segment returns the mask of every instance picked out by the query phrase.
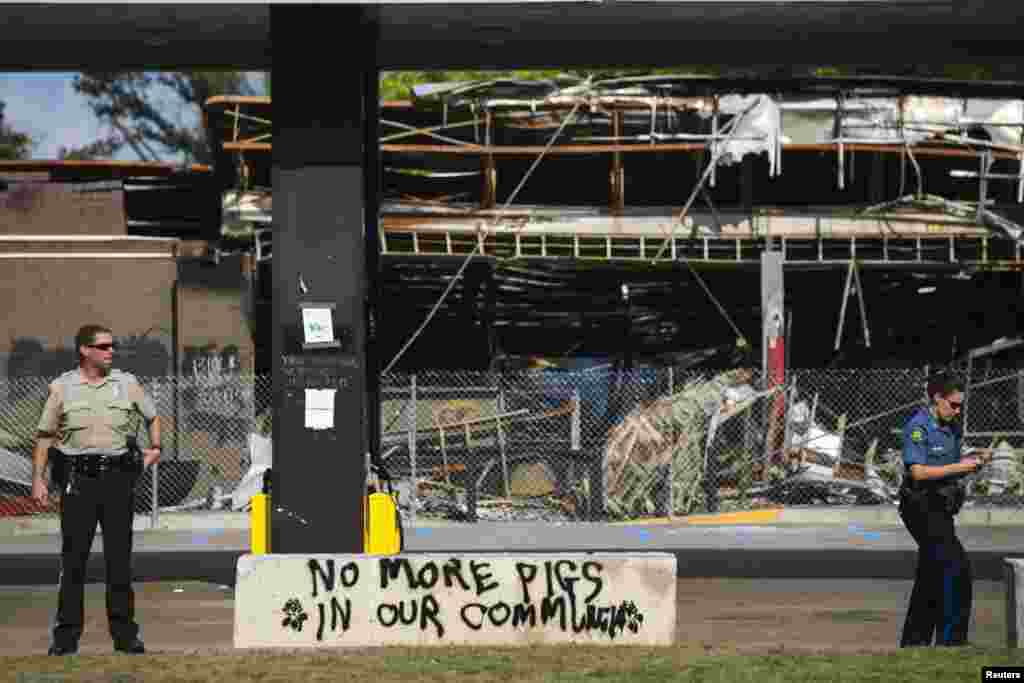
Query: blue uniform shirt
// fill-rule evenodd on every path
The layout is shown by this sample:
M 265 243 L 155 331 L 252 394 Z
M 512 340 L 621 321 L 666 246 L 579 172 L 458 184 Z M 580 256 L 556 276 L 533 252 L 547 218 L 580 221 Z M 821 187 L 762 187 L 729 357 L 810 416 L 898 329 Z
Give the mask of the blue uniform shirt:
M 903 450 L 902 455 L 903 463 L 908 467 L 914 464 L 933 466 L 941 466 L 960 462 L 962 436 L 960 427 L 957 423 L 942 424 L 931 413 L 928 407 L 923 407 L 912 415 L 903 428 Z

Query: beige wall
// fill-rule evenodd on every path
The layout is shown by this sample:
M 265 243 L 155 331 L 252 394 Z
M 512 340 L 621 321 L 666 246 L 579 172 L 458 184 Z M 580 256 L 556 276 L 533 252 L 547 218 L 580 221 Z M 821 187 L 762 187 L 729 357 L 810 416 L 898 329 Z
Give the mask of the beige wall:
M 124 205 L 124 193 L 119 182 L 93 183 L 85 184 L 36 182 L 11 182 L 5 191 L 0 190 L 0 234 L 37 235 L 126 235 L 126 223 Z
M 203 259 L 184 259 L 179 259 L 178 302 L 179 357 L 184 361 L 186 347 L 200 348 L 209 347 L 220 350 L 232 345 L 239 349 L 241 369 L 242 373 L 252 373 L 254 368 L 253 345 L 250 330 L 246 319 L 243 294 L 245 283 L 239 258 L 225 258 L 216 266 Z
M 118 181 L 82 184 L 46 182 L 44 176 L 0 174 L 0 213 L 0 236 L 27 235 L 29 240 L 0 240 L 0 375 L 7 374 L 7 358 L 16 339 L 27 338 L 40 342 L 45 350 L 73 349 L 73 337 L 80 326 L 91 321 L 111 327 L 117 337 L 143 335 L 161 340 L 169 357 L 173 356 L 174 336 L 177 331 L 179 360 L 187 347 L 238 347 L 242 372 L 253 372 L 253 345 L 243 306 L 245 281 L 240 257 L 227 257 L 213 264 L 203 243 L 179 243 L 175 240 L 127 239 L 123 189 Z M 75 239 L 83 235 L 120 237 L 102 241 Z M 69 239 L 30 239 L 36 236 L 63 236 Z M 114 252 L 123 258 L 109 257 Z
M 0 301 L 4 302 L 4 314 L 0 319 L 0 353 L 9 353 L 14 339 L 24 337 L 39 339 L 48 350 L 62 346 L 73 347 L 74 334 L 82 324 L 97 322 L 111 327 L 117 336 L 140 335 L 155 327 L 151 335 L 171 342 L 173 326 L 173 288 L 176 276 L 176 265 L 173 258 L 137 260 L 98 257 L 66 259 L 44 258 L 7 258 L 0 260 Z

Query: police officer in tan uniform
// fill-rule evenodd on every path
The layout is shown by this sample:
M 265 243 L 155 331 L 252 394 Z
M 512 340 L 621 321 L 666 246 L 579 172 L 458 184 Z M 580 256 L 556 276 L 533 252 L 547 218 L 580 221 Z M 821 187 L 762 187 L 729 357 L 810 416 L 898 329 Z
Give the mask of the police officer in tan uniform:
M 97 325 L 85 325 L 75 337 L 80 359 L 79 368 L 63 374 L 49 385 L 49 394 L 38 427 L 38 441 L 34 452 L 33 496 L 40 504 L 48 504 L 49 494 L 44 474 L 52 445 L 62 454 L 65 474 L 60 480 L 62 551 L 58 604 L 49 655 L 76 654 L 83 627 L 85 570 L 98 522 L 102 528 L 107 587 L 106 602 L 109 627 L 116 651 L 139 654 L 145 651 L 134 616 L 131 562 L 134 485 L 142 469 L 158 461 L 161 453 L 159 420 L 153 403 L 133 376 L 111 368 L 115 344 L 110 330 Z M 141 451 L 142 463 L 129 447 L 143 419 L 148 427 L 151 447 Z

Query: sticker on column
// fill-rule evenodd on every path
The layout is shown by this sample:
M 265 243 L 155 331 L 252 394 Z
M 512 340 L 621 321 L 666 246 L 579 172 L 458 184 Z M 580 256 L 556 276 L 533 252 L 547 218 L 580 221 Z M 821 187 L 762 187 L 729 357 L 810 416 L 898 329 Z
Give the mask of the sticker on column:
M 335 337 L 333 315 L 337 305 L 333 303 L 321 303 L 303 302 L 299 304 L 302 321 L 302 349 L 333 348 L 341 348 L 340 340 Z
M 305 389 L 305 425 L 307 429 L 319 430 L 330 429 L 334 427 L 334 401 L 335 389 Z
M 304 338 L 306 344 L 322 344 L 334 342 L 333 330 L 332 311 L 327 307 L 306 306 L 302 310 Z

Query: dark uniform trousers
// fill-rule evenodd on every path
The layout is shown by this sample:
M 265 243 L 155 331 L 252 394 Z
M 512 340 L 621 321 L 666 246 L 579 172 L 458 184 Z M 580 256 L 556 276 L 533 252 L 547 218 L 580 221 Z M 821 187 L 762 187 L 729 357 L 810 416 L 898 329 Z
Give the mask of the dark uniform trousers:
M 934 645 L 966 645 L 972 604 L 972 578 L 969 560 L 963 547 L 955 533 L 953 515 L 931 496 L 920 499 L 901 497 L 900 516 L 919 547 L 916 574 L 901 640 L 901 647 L 931 645 L 934 637 Z
M 86 568 L 98 521 L 101 528 L 106 572 L 106 604 L 110 633 L 115 643 L 131 642 L 138 636 L 139 628 L 134 619 L 134 597 L 131 572 L 134 474 L 122 471 L 109 471 L 93 477 L 78 476 L 77 490 L 63 496 L 61 504 L 61 525 L 62 541 L 61 570 L 57 613 L 53 633 L 53 644 L 76 646 L 83 630 L 84 610 L 84 587 Z

